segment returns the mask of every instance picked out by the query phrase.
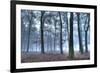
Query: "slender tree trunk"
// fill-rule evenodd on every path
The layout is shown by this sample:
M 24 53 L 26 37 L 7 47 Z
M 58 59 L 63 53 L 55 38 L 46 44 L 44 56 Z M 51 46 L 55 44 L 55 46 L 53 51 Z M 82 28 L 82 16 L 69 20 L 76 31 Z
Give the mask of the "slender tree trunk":
M 88 52 L 87 40 L 87 31 L 85 31 L 85 52 Z
M 30 12 L 31 14 L 31 19 L 29 19 L 29 27 L 28 31 L 29 29 L 28 33 L 28 37 L 27 48 L 27 52 L 29 52 L 29 50 L 30 46 L 29 48 L 30 42 L 30 35 L 31 31 L 32 19 L 32 11 Z
M 54 51 L 56 51 L 56 20 L 55 22 L 55 30 L 54 41 Z
M 46 36 L 46 41 L 45 41 L 47 52 L 49 52 L 49 39 L 48 41 L 49 37 L 49 35 L 48 37 L 49 33 L 48 29 L 47 27 L 45 38 Z
M 85 52 L 88 52 L 88 44 L 87 41 L 88 43 L 87 39 L 88 41 L 87 36 L 89 29 L 90 20 L 90 16 L 91 15 L 87 14 L 87 20 L 88 18 L 87 26 L 85 32 Z M 86 24 L 86 23 L 85 22 L 85 24 Z
M 63 54 L 63 50 L 62 43 L 62 24 L 61 13 L 59 11 L 60 23 L 60 50 L 61 54 Z
M 71 11 L 70 16 L 70 30 L 69 43 L 69 58 L 72 59 L 74 58 L 74 54 L 73 41 L 73 13 Z
M 68 48 L 69 46 L 69 39 L 70 35 L 69 24 L 70 24 L 69 21 L 68 17 L 68 13 L 66 13 L 66 19 L 67 23 L 66 21 L 67 29 L 67 34 L 68 38 L 67 36 L 68 42 Z
M 45 53 L 44 50 L 44 37 L 42 36 L 44 36 L 43 32 L 44 22 L 43 24 L 43 19 L 44 11 L 41 11 L 41 21 L 40 19 L 41 23 L 41 53 L 45 54 L 43 53 Z
M 36 39 L 36 53 L 38 48 L 37 47 L 37 45 L 38 43 Z
M 48 40 L 47 38 L 48 42 L 47 41 L 49 50 L 50 52 L 50 35 L 49 37 L 50 33 L 48 31 Z
M 80 15 L 81 14 L 77 13 L 77 17 L 78 19 L 77 20 L 78 24 L 77 22 L 78 26 L 78 30 L 79 42 L 79 48 L 82 55 L 83 53 L 83 49 L 82 40 L 82 36 L 80 28 L 81 23 L 80 25 Z
M 46 33 L 47 37 L 46 35 L 46 40 L 47 44 L 46 42 L 47 46 L 46 47 L 48 48 L 46 48 L 48 53 L 49 49 L 48 51 L 49 47 L 48 40 L 48 30 Z
M 23 25 L 23 17 L 21 17 L 21 50 L 22 52 L 24 48 L 25 51 L 25 47 L 26 43 L 25 38 L 27 37 L 24 37 L 25 33 L 25 29 Z M 25 45 L 23 44 L 24 42 L 25 44 Z
M 52 42 L 51 31 L 50 32 L 50 47 L 52 53 Z

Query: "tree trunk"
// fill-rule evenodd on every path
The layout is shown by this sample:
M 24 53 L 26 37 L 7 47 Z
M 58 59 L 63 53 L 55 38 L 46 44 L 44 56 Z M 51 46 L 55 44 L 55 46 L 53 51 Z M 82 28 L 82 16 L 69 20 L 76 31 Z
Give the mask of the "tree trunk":
M 68 17 L 68 13 L 66 13 L 66 19 L 67 23 L 66 21 L 67 29 L 67 37 L 66 35 L 68 42 L 68 48 L 69 46 L 69 42 L 70 32 L 69 27 L 70 29 L 69 24 L 70 24 L 69 21 Z
M 60 50 L 61 54 L 63 54 L 63 50 L 62 43 L 62 24 L 61 13 L 59 11 L 60 23 Z
M 27 52 L 29 52 L 29 48 L 30 42 L 30 34 L 32 22 L 32 11 L 30 12 L 31 14 L 31 19 L 29 19 L 29 27 L 28 31 L 29 29 L 28 33 L 28 37 L 27 48 Z
M 56 51 L 56 19 L 54 25 L 55 23 L 55 30 L 54 41 L 54 51 Z
M 44 50 L 44 38 L 43 35 L 44 37 L 43 32 L 43 28 L 44 24 L 43 23 L 43 19 L 44 11 L 41 11 L 41 21 L 40 19 L 41 23 L 41 53 L 45 54 L 43 53 L 45 53 Z
M 89 29 L 90 20 L 90 16 L 91 15 L 87 14 L 87 20 L 88 18 L 87 26 L 85 32 L 85 52 L 88 52 L 88 46 L 87 39 L 88 41 L 87 36 Z M 86 24 L 86 23 L 85 22 L 85 24 Z
M 51 29 L 50 32 L 50 49 L 52 53 L 52 35 L 51 37 L 52 33 L 51 35 Z
M 83 53 L 83 49 L 82 40 L 82 36 L 80 28 L 81 24 L 80 23 L 80 15 L 81 14 L 77 13 L 77 20 L 78 24 L 77 22 L 78 26 L 78 30 L 79 42 L 79 48 L 82 55 Z
M 87 31 L 85 31 L 85 52 L 88 52 L 87 40 Z
M 69 58 L 72 59 L 74 58 L 74 54 L 73 41 L 73 13 L 71 11 L 70 16 L 70 30 L 69 43 Z

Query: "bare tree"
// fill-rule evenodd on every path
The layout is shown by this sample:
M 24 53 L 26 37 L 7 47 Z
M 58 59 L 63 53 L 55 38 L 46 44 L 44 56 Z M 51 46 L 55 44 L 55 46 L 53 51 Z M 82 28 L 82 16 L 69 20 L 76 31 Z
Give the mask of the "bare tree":
M 41 20 L 40 18 L 41 24 L 41 53 L 45 53 L 44 50 L 44 38 L 43 35 L 44 37 L 43 32 L 43 28 L 44 24 L 43 20 L 43 16 L 45 12 L 46 11 L 41 11 Z
M 74 57 L 74 53 L 73 40 L 73 12 L 70 12 L 70 30 L 69 43 L 69 58 L 73 59 Z
M 82 55 L 83 53 L 83 48 L 82 39 L 81 28 L 80 30 L 81 26 L 80 17 L 80 13 L 76 13 L 77 15 L 77 22 L 78 28 L 78 32 L 79 44 L 79 48 Z
M 27 48 L 27 52 L 29 52 L 30 39 L 30 34 L 32 22 L 32 13 L 33 15 L 32 11 L 27 12 L 31 15 L 29 17 L 28 15 L 29 22 L 29 26 L 28 33 L 28 37 Z
M 63 53 L 62 42 L 62 22 L 61 13 L 59 11 L 60 23 L 60 51 L 62 55 Z
M 57 30 L 56 25 L 57 20 L 55 19 L 54 23 L 55 27 L 54 25 L 55 29 L 54 38 L 54 52 L 56 49 L 56 28 Z
M 88 52 L 88 43 L 87 39 L 88 41 L 87 37 L 90 25 L 90 14 L 87 14 L 87 16 L 85 22 L 84 28 L 85 34 L 85 52 Z

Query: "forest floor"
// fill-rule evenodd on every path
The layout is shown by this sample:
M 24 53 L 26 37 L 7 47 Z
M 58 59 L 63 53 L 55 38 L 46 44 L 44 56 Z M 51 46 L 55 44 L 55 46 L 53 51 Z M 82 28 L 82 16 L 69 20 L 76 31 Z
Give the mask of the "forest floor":
M 75 60 L 86 60 L 90 59 L 90 55 L 89 51 L 88 53 L 80 54 L 79 52 L 75 53 L 74 58 L 72 59 L 69 58 L 68 54 L 41 54 L 31 53 L 33 52 L 29 53 L 31 52 L 27 53 L 23 52 L 21 54 L 21 62 L 24 63 L 37 62 L 43 62 L 56 61 L 62 61 Z

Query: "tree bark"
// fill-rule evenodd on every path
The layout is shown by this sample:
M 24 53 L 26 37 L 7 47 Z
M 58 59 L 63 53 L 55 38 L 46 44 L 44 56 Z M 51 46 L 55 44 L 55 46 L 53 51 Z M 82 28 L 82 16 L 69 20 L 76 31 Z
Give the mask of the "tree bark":
M 30 12 L 31 14 L 31 18 L 29 20 L 29 27 L 28 31 L 29 29 L 28 34 L 28 39 L 27 48 L 27 52 L 29 52 L 30 40 L 30 34 L 32 22 L 32 11 Z
M 90 17 L 89 16 L 91 15 L 87 14 L 87 18 L 88 20 L 87 25 L 85 32 L 85 52 L 88 52 L 88 44 L 87 41 L 88 43 L 87 39 L 88 40 L 87 37 L 87 36 L 89 29 Z M 86 26 L 86 23 L 85 24 Z M 87 20 L 86 20 L 86 21 L 87 21 Z
M 85 52 L 88 52 L 87 40 L 87 31 L 85 31 Z
M 63 50 L 62 43 L 62 24 L 61 13 L 59 11 L 60 23 L 60 50 L 61 54 L 63 54 Z
M 69 43 L 69 58 L 72 59 L 74 58 L 74 54 L 73 41 L 73 13 L 71 11 L 70 16 L 70 30 Z
M 43 32 L 44 22 L 43 24 L 43 19 L 44 11 L 41 11 L 41 21 L 40 19 L 41 23 L 41 53 L 45 54 L 43 53 L 45 53 L 44 50 L 44 37 L 42 36 L 44 36 Z
M 80 25 L 81 25 L 80 22 L 80 13 L 77 13 L 77 19 L 78 29 L 78 33 L 79 41 L 79 45 L 80 53 L 83 54 L 83 47 L 82 40 L 82 36 L 80 28 L 81 28 Z
M 54 38 L 54 51 L 56 51 L 56 18 L 54 22 L 55 27 L 55 31 Z

